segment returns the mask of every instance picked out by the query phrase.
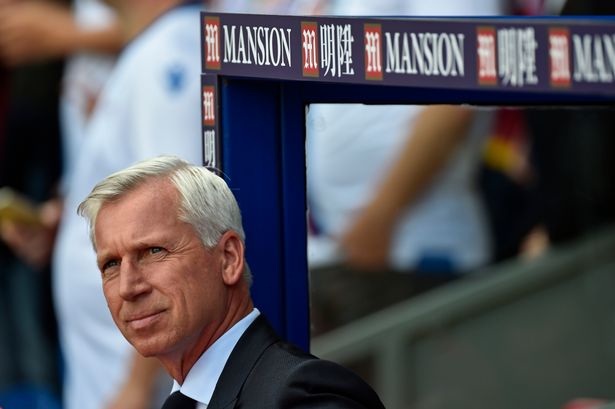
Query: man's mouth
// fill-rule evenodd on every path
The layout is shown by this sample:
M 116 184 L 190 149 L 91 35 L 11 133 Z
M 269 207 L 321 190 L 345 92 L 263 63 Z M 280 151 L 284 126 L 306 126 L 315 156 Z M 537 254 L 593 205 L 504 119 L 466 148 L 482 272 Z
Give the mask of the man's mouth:
M 138 314 L 134 315 L 125 320 L 129 327 L 135 330 L 141 330 L 145 329 L 149 327 L 159 320 L 164 310 L 161 310 L 150 313 Z

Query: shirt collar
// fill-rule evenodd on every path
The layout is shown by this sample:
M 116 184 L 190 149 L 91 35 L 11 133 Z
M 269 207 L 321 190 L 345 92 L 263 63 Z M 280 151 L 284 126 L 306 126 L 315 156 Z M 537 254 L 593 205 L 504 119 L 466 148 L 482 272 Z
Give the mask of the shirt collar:
M 172 392 L 179 390 L 183 394 L 201 403 L 208 404 L 213 394 L 215 387 L 227 361 L 232 351 L 240 338 L 250 325 L 261 313 L 255 308 L 249 314 L 238 322 L 219 338 L 203 353 L 190 370 L 181 386 L 176 380 L 173 384 Z

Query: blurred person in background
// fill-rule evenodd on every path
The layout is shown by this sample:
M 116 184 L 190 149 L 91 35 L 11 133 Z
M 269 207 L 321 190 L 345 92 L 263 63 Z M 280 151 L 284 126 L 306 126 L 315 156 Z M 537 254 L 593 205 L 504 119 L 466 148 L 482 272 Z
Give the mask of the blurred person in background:
M 487 264 L 491 256 L 491 239 L 481 200 L 475 184 L 481 149 L 492 122 L 492 112 L 461 106 L 377 106 L 357 104 L 312 104 L 307 115 L 307 176 L 311 231 L 308 237 L 313 333 L 318 334 L 472 272 Z M 502 15 L 505 7 L 496 1 L 445 2 L 429 3 L 417 1 L 399 0 L 375 4 L 365 1 L 332 1 L 324 14 L 371 15 Z
M 551 245 L 569 243 L 615 222 L 615 190 L 610 176 L 615 172 L 615 162 L 612 157 L 615 150 L 615 114 L 611 107 L 569 107 L 571 108 L 527 109 L 526 115 L 531 141 L 530 160 L 536 174 L 534 190 L 537 213 L 534 221 L 536 226 L 524 242 L 521 251 L 532 256 L 543 254 Z M 560 15 L 615 15 L 615 3 L 589 0 L 567 0 L 561 7 Z
M 530 139 L 528 135 L 524 109 L 516 108 L 499 108 L 496 112 L 492 130 L 484 146 L 479 174 L 479 181 L 482 198 L 485 202 L 493 239 L 493 262 L 497 263 L 519 255 L 524 240 L 534 225 L 537 211 L 533 186 L 535 175 L 533 167 L 529 164 Z
M 56 225 L 60 210 L 56 199 L 61 172 L 70 168 L 69 146 L 78 144 L 83 135 L 83 127 L 112 66 L 115 54 L 122 45 L 121 34 L 110 9 L 95 0 L 77 0 L 71 5 L 66 1 L 5 0 L 0 3 L 0 61 L 7 70 L 10 83 L 7 119 L 4 125 L 7 140 L 3 156 L 0 160 L 0 186 L 9 186 L 34 204 L 40 204 L 41 219 L 51 226 Z M 61 383 L 56 342 L 55 318 L 51 304 L 51 279 L 48 260 L 50 251 L 46 235 L 41 235 L 29 244 L 33 254 L 26 260 L 16 247 L 9 251 L 2 242 L 2 289 L 7 295 L 0 298 L 7 313 L 2 320 L 11 336 L 3 339 L 7 352 L 1 354 L 2 368 L 11 368 L 1 372 L 10 373 L 6 388 L 25 394 L 24 399 L 35 399 L 36 389 L 23 389 L 23 386 L 43 387 L 46 392 L 51 387 L 54 393 Z M 10 231 L 11 226 L 5 224 L 1 227 Z
M 496 240 L 496 260 L 500 261 L 515 256 L 530 259 L 540 256 L 552 245 L 571 242 L 615 222 L 615 192 L 608 176 L 615 170 L 612 155 L 615 145 L 612 135 L 615 129 L 612 109 L 585 107 L 555 107 L 549 108 L 500 109 L 498 124 L 485 150 L 485 164 L 482 174 L 483 190 L 488 203 Z M 556 14 L 567 15 L 612 15 L 615 11 L 614 4 L 598 1 L 572 0 L 524 1 L 520 0 L 515 14 L 528 15 Z
M 530 161 L 531 142 L 524 108 L 516 107 L 498 107 L 495 112 L 494 123 L 484 145 L 478 179 L 481 193 L 489 220 L 492 239 L 493 262 L 497 263 L 520 254 L 524 242 L 535 222 L 537 211 L 535 191 L 533 187 L 535 180 L 535 173 Z M 516 0 L 510 2 L 510 15 L 530 16 L 543 15 L 546 6 L 544 0 Z M 555 6 L 551 0 L 550 8 Z
M 199 14 L 201 2 L 174 0 L 127 0 L 107 2 L 117 14 L 119 38 L 126 43 L 100 94 L 92 98 L 86 91 L 70 101 L 81 103 L 87 114 L 85 121 L 73 123 L 67 133 L 74 131 L 74 137 L 67 136 L 66 154 L 68 163 L 62 187 L 62 199 L 45 205 L 56 218 L 48 217 L 44 227 L 35 229 L 13 224 L 2 229 L 3 237 L 22 258 L 33 265 L 46 264 L 53 247 L 53 289 L 61 342 L 65 360 L 64 403 L 66 408 L 129 408 L 133 409 L 158 407 L 169 390 L 168 378 L 161 378 L 158 362 L 141 358 L 123 338 L 113 323 L 100 291 L 100 278 L 87 234 L 76 214 L 77 204 L 100 178 L 142 158 L 164 153 L 180 155 L 195 163 L 201 163 L 200 120 L 200 71 Z M 72 82 L 78 87 L 87 86 L 87 74 Z M 40 244 L 35 248 L 29 244 L 35 240 Z M 78 113 L 68 108 L 67 115 Z M 94 70 L 102 66 L 93 63 Z
M 33 202 L 39 203 L 51 197 L 60 174 L 60 129 L 58 115 L 59 85 L 62 73 L 62 60 L 55 60 L 7 69 L 7 94 L 5 120 L 0 123 L 5 139 L 0 159 L 0 188 L 16 191 Z M 54 393 L 57 397 L 59 386 L 59 358 L 56 332 L 52 310 L 49 272 L 44 268 L 34 268 L 25 264 L 0 241 L 0 323 L 2 334 L 0 341 L 0 393 L 26 388 Z
M 59 105 L 75 105 L 69 97 L 76 94 L 75 79 L 77 60 L 93 58 L 96 52 L 106 53 L 98 59 L 112 59 L 107 54 L 120 48 L 119 32 L 111 23 L 111 17 L 92 12 L 97 3 L 93 1 L 78 1 L 71 10 L 67 1 L 4 0 L 0 2 L 0 63 L 5 67 L 9 83 L 8 108 L 4 128 L 6 140 L 0 164 L 0 186 L 9 186 L 34 203 L 41 203 L 54 196 L 62 166 L 60 129 L 71 126 L 66 117 L 59 120 Z M 3 339 L 2 344 L 7 346 L 6 352 L 2 353 L 3 373 L 9 373 L 8 386 L 20 385 L 57 388 L 59 375 L 53 311 L 50 307 L 50 277 L 47 263 L 24 263 L 3 245 L 0 250 L 3 268 L 2 275 L 2 310 L 6 312 L 1 321 L 11 336 Z M 82 79 L 93 98 L 102 85 L 104 77 L 96 76 L 89 71 L 81 74 Z M 42 213 L 53 220 L 57 218 L 57 211 L 50 201 Z M 44 252 L 49 251 L 35 242 L 31 246 Z M 65 73 L 63 61 L 66 57 L 68 69 Z M 90 57 L 82 57 L 87 52 Z
M 114 63 L 115 55 L 121 48 L 124 41 L 112 10 L 98 0 L 74 0 L 71 8 L 56 1 L 10 0 L 2 0 L 0 8 L 0 56 L 6 65 L 15 67 L 67 57 L 61 85 L 60 122 L 62 134 L 64 178 L 75 161 L 74 154 L 83 139 L 85 125 L 95 105 L 96 101 Z

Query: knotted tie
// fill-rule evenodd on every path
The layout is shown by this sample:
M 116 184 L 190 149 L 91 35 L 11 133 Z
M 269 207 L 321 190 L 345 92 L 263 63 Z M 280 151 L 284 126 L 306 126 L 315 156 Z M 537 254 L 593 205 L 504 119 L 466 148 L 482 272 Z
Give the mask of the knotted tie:
M 169 396 L 164 403 L 162 409 L 196 409 L 196 401 L 182 394 L 180 391 L 176 391 Z

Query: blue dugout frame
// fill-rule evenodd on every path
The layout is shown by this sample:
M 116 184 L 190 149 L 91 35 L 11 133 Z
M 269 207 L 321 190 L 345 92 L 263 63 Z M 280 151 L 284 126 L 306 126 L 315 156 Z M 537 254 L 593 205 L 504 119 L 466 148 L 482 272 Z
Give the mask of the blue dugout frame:
M 216 110 L 216 160 L 235 195 L 242 210 L 246 234 L 247 258 L 254 275 L 252 294 L 256 305 L 269 319 L 281 336 L 309 350 L 309 289 L 307 263 L 305 124 L 305 107 L 311 103 L 433 104 L 507 105 L 612 105 L 615 101 L 615 81 L 599 92 L 582 92 L 558 89 L 538 91 L 496 88 L 461 88 L 424 87 L 370 83 L 341 83 L 313 80 L 306 81 L 290 78 L 277 79 L 255 75 L 226 74 L 224 65 L 221 70 L 210 70 L 204 67 L 203 85 L 216 89 L 214 102 Z M 502 23 L 506 18 L 479 19 L 479 21 Z M 615 18 L 600 18 L 602 24 L 612 25 Z M 552 23 L 559 24 L 559 19 L 548 19 Z M 570 22 L 570 18 L 560 20 Z

